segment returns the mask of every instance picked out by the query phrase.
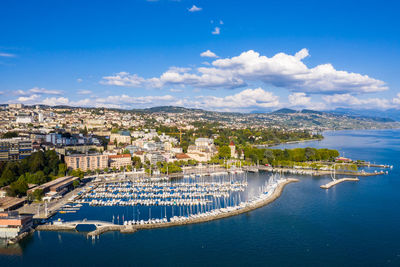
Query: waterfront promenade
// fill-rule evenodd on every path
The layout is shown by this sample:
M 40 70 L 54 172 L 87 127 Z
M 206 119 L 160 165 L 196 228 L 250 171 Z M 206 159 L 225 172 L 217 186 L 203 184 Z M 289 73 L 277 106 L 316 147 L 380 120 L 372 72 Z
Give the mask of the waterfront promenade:
M 333 174 L 331 170 L 325 170 L 303 169 L 297 168 L 277 167 L 263 166 L 259 165 L 261 166 L 249 166 L 243 167 L 243 170 L 251 172 L 266 171 L 266 172 L 283 173 L 301 175 L 322 176 L 329 175 Z M 382 175 L 386 173 L 383 171 L 375 172 L 353 171 L 342 171 L 336 170 L 335 173 L 336 175 L 359 176 L 365 176 L 363 177 L 370 176 Z

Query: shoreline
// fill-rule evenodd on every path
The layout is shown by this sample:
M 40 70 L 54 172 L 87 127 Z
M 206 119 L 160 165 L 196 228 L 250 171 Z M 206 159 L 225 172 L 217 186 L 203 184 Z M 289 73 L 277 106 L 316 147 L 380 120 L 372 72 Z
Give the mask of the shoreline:
M 272 172 L 277 173 L 281 173 L 279 172 L 286 173 L 299 175 L 303 175 L 320 176 L 331 175 L 333 171 L 329 170 L 318 170 L 299 168 L 277 167 L 258 166 L 260 167 L 255 168 L 260 171 Z M 336 171 L 336 175 L 360 176 L 364 177 L 371 176 L 384 175 L 385 173 L 384 171 L 376 172 L 372 172 L 352 171 Z M 251 168 L 247 168 L 246 171 L 251 171 Z
M 293 178 L 287 178 L 286 180 L 278 184 L 272 195 L 267 198 L 257 202 L 249 205 L 242 209 L 230 211 L 228 212 L 206 217 L 200 218 L 193 218 L 188 220 L 176 222 L 158 223 L 153 224 L 135 225 L 116 225 L 112 227 L 108 226 L 100 227 L 93 231 L 86 234 L 94 238 L 99 235 L 109 231 L 120 231 L 120 233 L 133 233 L 139 230 L 150 229 L 165 228 L 185 225 L 202 223 L 221 219 L 230 217 L 249 212 L 267 205 L 271 203 L 280 197 L 286 185 L 299 181 L 299 179 Z M 61 225 L 40 225 L 35 229 L 38 231 L 57 231 L 72 230 L 76 229 L 68 226 L 64 227 Z
M 315 141 L 321 141 L 325 138 L 324 137 L 322 138 L 317 138 L 301 140 L 291 141 L 283 142 L 272 144 L 262 144 L 252 145 L 258 148 L 271 148 L 282 145 L 286 145 L 302 143 L 310 142 Z

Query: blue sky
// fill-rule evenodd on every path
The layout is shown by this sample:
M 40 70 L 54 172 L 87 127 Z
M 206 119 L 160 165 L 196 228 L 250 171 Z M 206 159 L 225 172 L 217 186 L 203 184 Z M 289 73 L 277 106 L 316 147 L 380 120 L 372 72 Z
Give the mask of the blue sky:
M 12 1 L 2 0 L 0 6 L 0 103 L 40 103 L 52 105 L 99 106 L 129 108 L 138 108 L 162 105 L 175 105 L 225 111 L 271 110 L 284 107 L 328 110 L 341 107 L 381 109 L 400 108 L 400 84 L 398 72 L 400 65 L 400 24 L 397 12 L 400 6 L 396 1 L 286 1 L 151 1 L 141 0 L 119 1 Z

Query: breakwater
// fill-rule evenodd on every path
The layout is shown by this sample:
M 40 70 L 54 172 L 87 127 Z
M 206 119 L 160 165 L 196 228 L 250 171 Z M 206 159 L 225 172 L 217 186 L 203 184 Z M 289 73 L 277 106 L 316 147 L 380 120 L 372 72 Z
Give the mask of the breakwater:
M 342 179 L 337 179 L 330 182 L 326 184 L 320 186 L 320 188 L 324 189 L 328 189 L 340 183 L 347 181 L 359 181 L 359 179 L 357 178 L 340 178 Z

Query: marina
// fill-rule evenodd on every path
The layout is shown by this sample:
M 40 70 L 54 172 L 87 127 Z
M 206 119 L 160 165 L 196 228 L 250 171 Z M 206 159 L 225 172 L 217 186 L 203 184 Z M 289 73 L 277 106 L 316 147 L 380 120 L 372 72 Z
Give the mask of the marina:
M 0 257 L 0 265 L 8 266 L 15 263 L 21 267 L 31 263 L 39 257 L 45 258 L 49 265 L 60 265 L 60 262 L 67 262 L 66 266 L 83 264 L 88 265 L 133 265 L 174 265 L 176 256 L 180 258 L 183 265 L 212 265 L 217 257 L 224 265 L 245 265 L 251 257 L 258 266 L 268 261 L 273 266 L 292 266 L 304 261 L 315 264 L 315 259 L 330 258 L 331 266 L 363 266 L 367 265 L 382 266 L 388 258 L 397 266 L 397 241 L 400 237 L 398 231 L 393 231 L 399 223 L 399 217 L 395 211 L 397 207 L 399 179 L 399 168 L 395 168 L 386 175 L 365 178 L 359 177 L 360 182 L 344 182 L 330 190 L 321 190 L 320 186 L 333 181 L 331 175 L 313 177 L 305 175 L 287 174 L 282 179 L 298 178 L 301 182 L 292 184 L 280 183 L 272 194 L 265 200 L 253 206 L 212 216 L 162 223 L 124 225 L 124 221 L 137 221 L 137 207 L 140 212 L 140 220 L 148 220 L 151 207 L 151 218 L 156 219 L 164 218 L 166 207 L 168 218 L 171 218 L 171 206 L 90 206 L 88 203 L 80 203 L 81 197 L 92 188 L 88 184 L 67 195 L 63 207 L 82 205 L 75 213 L 57 213 L 47 221 L 57 222 L 59 218 L 64 223 L 79 222 L 77 226 L 68 230 L 56 230 L 56 224 L 38 226 L 37 230 L 19 243 L 8 247 L 7 252 L 14 248 L 21 250 L 20 255 Z M 352 158 L 364 158 L 372 162 L 384 162 L 394 166 L 398 165 L 397 155 L 399 150 L 398 130 L 379 132 L 336 132 L 328 136 L 322 143 L 308 144 L 323 147 L 336 146 L 343 143 L 347 146 L 341 149 Z M 247 188 L 238 194 L 255 196 L 260 195 L 260 189 L 272 173 L 261 171 L 257 173 L 247 173 Z M 98 227 L 83 225 L 84 218 L 88 223 L 106 222 L 112 224 L 113 214 L 115 219 L 113 226 L 103 224 Z M 388 245 L 384 247 L 379 247 L 372 253 L 367 253 L 371 247 L 376 247 L 376 240 L 381 241 L 386 240 Z M 92 182 L 98 184 L 110 183 L 111 180 Z M 174 216 L 179 216 L 178 206 L 174 206 L 175 210 Z M 357 143 L 352 140 L 353 133 L 358 136 Z M 197 251 L 199 257 L 192 257 L 192 251 Z M 350 256 L 345 252 L 350 250 L 356 251 Z M 117 176 L 117 182 L 126 178 Z M 229 181 L 229 176 L 225 174 L 225 182 Z M 337 175 L 337 179 L 350 176 Z M 154 257 L 154 250 L 158 251 L 158 257 Z M 377 137 L 370 134 L 378 135 L 380 142 L 376 143 Z M 211 176 L 200 178 L 207 181 Z M 363 243 L 354 242 L 361 238 Z M 297 257 L 287 257 L 288 253 Z M 180 182 L 176 178 L 171 182 Z M 375 172 L 373 168 L 367 171 Z M 57 210 L 63 209 L 60 205 Z
M 134 216 L 127 220 L 128 214 L 117 217 L 113 216 L 112 222 L 96 221 L 87 220 L 65 221 L 60 218 L 48 224 L 37 226 L 38 231 L 66 231 L 75 230 L 78 225 L 96 225 L 96 230 L 89 232 L 88 236 L 94 237 L 108 231 L 119 231 L 123 233 L 132 233 L 141 229 L 161 228 L 209 221 L 228 217 L 250 211 L 263 206 L 278 198 L 287 184 L 298 181 L 298 179 L 277 177 L 277 175 L 272 175 L 254 191 L 250 190 L 246 191 L 248 185 L 246 173 L 235 177 L 228 175 L 205 179 L 200 182 L 190 179 L 177 182 L 156 181 L 138 181 L 136 185 L 131 182 L 105 184 L 89 190 L 73 204 L 69 204 L 58 212 L 64 215 L 63 211 L 72 209 L 76 212 L 80 205 L 98 206 L 105 208 L 120 206 L 133 206 Z M 141 211 L 146 208 L 149 212 L 140 218 Z

